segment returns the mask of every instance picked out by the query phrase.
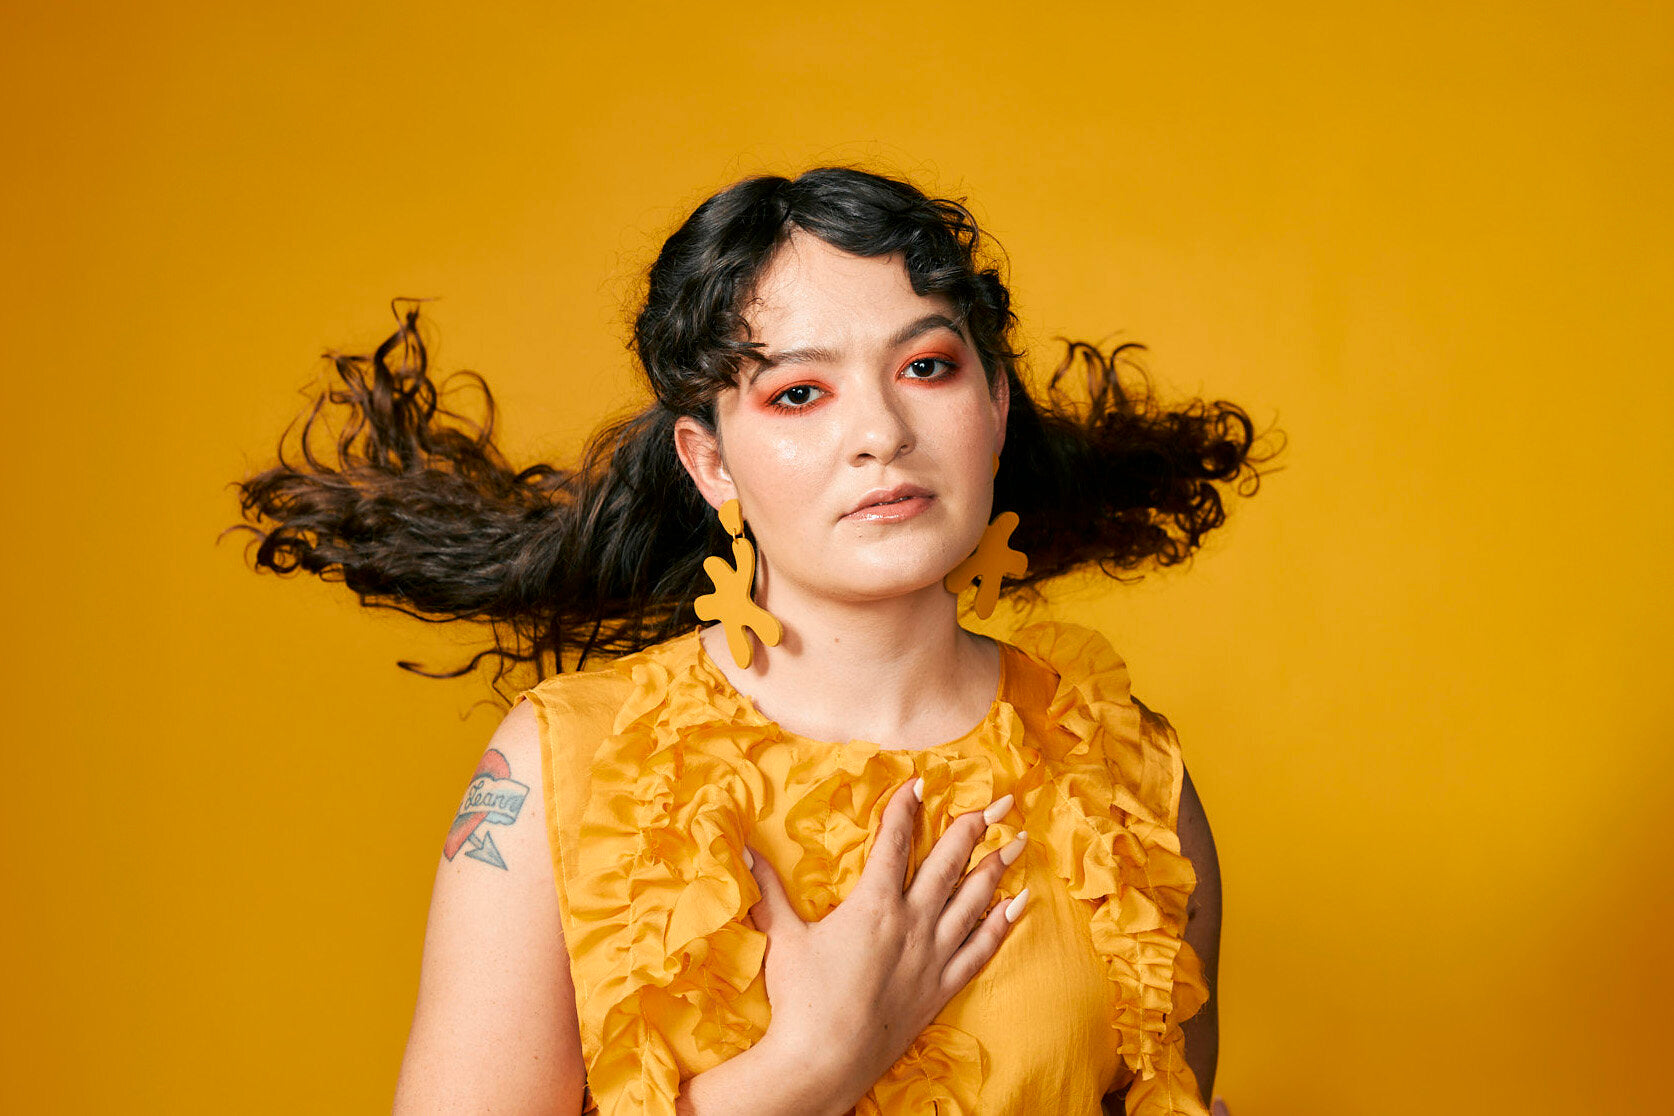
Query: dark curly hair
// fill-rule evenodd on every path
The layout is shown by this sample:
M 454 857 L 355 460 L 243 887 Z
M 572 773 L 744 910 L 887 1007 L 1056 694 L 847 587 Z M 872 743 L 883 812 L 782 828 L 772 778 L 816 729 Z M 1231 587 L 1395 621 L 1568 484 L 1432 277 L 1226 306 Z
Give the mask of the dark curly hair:
M 329 354 L 340 382 L 316 395 L 302 419 L 292 461 L 281 439 L 278 464 L 238 484 L 257 569 L 342 580 L 368 606 L 391 607 L 430 621 L 465 620 L 489 625 L 494 645 L 441 677 L 458 676 L 491 657 L 501 678 L 514 664 L 531 663 L 540 675 L 649 646 L 697 624 L 692 601 L 710 588 L 701 561 L 725 547 L 725 534 L 675 456 L 672 429 L 682 415 L 714 427 L 714 401 L 761 352 L 743 316 L 758 279 L 792 231 L 801 230 L 856 256 L 901 255 L 914 292 L 946 297 L 973 340 L 991 385 L 1006 377 L 1012 399 L 994 506 L 1024 512 L 1012 543 L 1029 555 L 1029 575 L 1003 586 L 1012 595 L 1072 570 L 1096 566 L 1116 578 L 1184 561 L 1225 518 L 1221 488 L 1253 495 L 1260 477 L 1254 425 L 1241 407 L 1218 400 L 1168 410 L 1156 401 L 1128 343 L 1109 351 L 1072 341 L 1037 401 L 1019 379 L 1010 296 L 969 211 L 956 201 L 928 197 L 909 183 L 855 169 L 827 166 L 793 178 L 749 177 L 709 198 L 667 239 L 652 267 L 631 343 L 655 396 L 648 408 L 595 433 L 575 467 L 511 467 L 493 441 L 494 399 L 480 375 L 460 373 L 481 399 L 480 419 L 446 405 L 430 375 L 416 301 L 396 300 L 397 330 L 370 355 Z M 335 447 L 322 454 L 318 435 L 335 425 Z

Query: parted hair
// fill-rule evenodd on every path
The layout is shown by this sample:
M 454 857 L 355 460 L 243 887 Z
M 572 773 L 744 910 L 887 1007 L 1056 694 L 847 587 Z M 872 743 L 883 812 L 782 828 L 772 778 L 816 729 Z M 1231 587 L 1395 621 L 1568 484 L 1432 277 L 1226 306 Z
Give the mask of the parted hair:
M 303 571 L 344 583 L 367 606 L 395 608 L 427 620 L 483 623 L 493 644 L 444 677 L 462 674 L 489 658 L 499 671 L 529 663 L 541 675 L 647 647 L 697 624 L 692 602 L 710 587 L 702 559 L 726 549 L 726 534 L 676 457 L 672 429 L 681 415 L 714 426 L 714 401 L 762 352 L 744 317 L 757 282 L 780 245 L 797 229 L 860 257 L 900 254 L 915 293 L 944 296 L 967 328 L 991 385 L 1005 376 L 1012 399 L 993 506 L 1022 517 L 1011 543 L 1029 555 L 1028 577 L 1004 583 L 1007 594 L 1029 593 L 1043 581 L 1090 566 L 1120 579 L 1185 561 L 1226 518 L 1222 491 L 1253 495 L 1264 460 L 1250 416 L 1232 402 L 1196 400 L 1169 408 L 1155 398 L 1131 342 L 1105 349 L 1072 340 L 1036 398 L 1020 379 L 1010 296 L 987 241 L 961 202 L 929 197 L 907 182 L 853 168 L 821 167 L 794 177 L 758 176 L 738 182 L 705 200 L 665 242 L 651 267 L 630 344 L 654 397 L 642 411 L 595 432 L 574 466 L 510 464 L 494 441 L 495 403 L 483 378 L 458 372 L 445 396 L 432 379 L 416 301 L 396 300 L 397 329 L 370 354 L 327 353 L 336 373 L 280 442 L 276 464 L 237 484 L 255 568 L 285 574 Z M 479 405 L 459 408 L 450 401 L 456 384 Z

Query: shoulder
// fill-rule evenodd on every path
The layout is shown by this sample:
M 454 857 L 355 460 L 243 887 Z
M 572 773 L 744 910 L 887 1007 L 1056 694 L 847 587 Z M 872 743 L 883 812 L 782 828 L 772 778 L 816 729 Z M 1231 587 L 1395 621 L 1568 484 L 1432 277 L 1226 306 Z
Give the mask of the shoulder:
M 577 776 L 603 740 L 612 735 L 623 711 L 635 693 L 634 665 L 643 655 L 622 658 L 596 670 L 566 673 L 551 677 L 520 693 L 490 745 L 497 748 L 501 739 L 532 763 L 530 770 L 539 770 L 543 757 L 549 773 L 554 768 L 572 778 Z
M 1093 736 L 1096 723 L 1115 730 L 1115 737 L 1132 744 L 1137 739 L 1137 715 L 1129 700 L 1129 681 L 1125 663 L 1102 634 L 1091 628 L 1064 622 L 1034 622 L 1013 632 L 1005 642 L 1008 666 L 1004 679 L 1011 703 L 1028 717 L 1032 713 L 1047 725 L 1079 739 Z
M 547 678 L 519 694 L 512 712 L 527 711 L 528 727 L 538 735 L 542 725 L 564 720 L 614 719 L 614 713 L 633 687 L 632 662 L 641 656 L 632 656 L 593 670 L 565 673 Z
M 1099 753 L 1117 784 L 1117 805 L 1151 825 L 1170 832 L 1176 829 L 1186 783 L 1180 743 L 1169 720 L 1134 697 L 1127 663 L 1100 631 L 1064 621 L 1032 624 L 1017 631 L 1010 642 L 1036 669 L 1017 672 L 1022 676 L 1034 674 L 1033 684 L 1018 687 L 1018 695 L 1041 709 L 1044 721 L 1073 744 L 1065 755 Z
M 624 711 L 637 702 L 661 700 L 677 679 L 689 671 L 697 659 L 696 630 L 588 670 L 562 673 L 546 679 L 519 694 L 518 708 L 529 706 L 538 740 L 549 745 L 570 734 L 599 738 L 610 734 Z
M 1099 676 L 1113 676 L 1110 680 L 1126 684 L 1126 664 L 1101 632 L 1082 625 L 1059 621 L 1038 621 L 1017 629 L 1006 642 L 1049 668 L 1073 684 Z
M 540 763 L 541 735 L 539 712 L 529 701 L 516 701 L 497 727 L 488 741 L 485 759 L 491 753 L 498 753 L 512 765 L 524 771 L 537 769 Z

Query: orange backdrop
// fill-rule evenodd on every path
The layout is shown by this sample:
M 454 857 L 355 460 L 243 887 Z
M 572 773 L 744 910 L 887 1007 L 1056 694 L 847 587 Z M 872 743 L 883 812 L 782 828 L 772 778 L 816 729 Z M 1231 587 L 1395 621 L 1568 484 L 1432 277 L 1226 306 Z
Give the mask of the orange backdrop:
M 501 395 L 507 443 L 522 460 L 570 458 L 586 431 L 639 399 L 623 345 L 633 286 L 664 234 L 704 195 L 746 173 L 856 160 L 965 196 L 1007 249 L 1026 341 L 1040 369 L 1057 334 L 1143 341 L 1165 389 L 1235 399 L 1291 436 L 1284 465 L 1187 572 L 1061 594 L 1056 609 L 1102 626 L 1129 657 L 1139 694 L 1175 719 L 1219 837 L 1227 882 L 1221 1087 L 1239 1116 L 1662 1110 L 1671 879 L 1670 684 L 1670 334 L 1652 320 L 1673 289 L 1670 6 L 1620 3 L 1073 5 L 843 3 L 815 13 L 736 2 L 695 5 L 70 3 L 12 0 L 3 17 L 3 470 L 8 765 L 20 807 L 8 855 L 3 1108 L 14 1111 L 365 1111 L 387 1106 L 408 1020 L 435 850 L 496 716 L 480 682 L 432 683 L 395 670 L 397 657 L 455 662 L 466 636 L 360 610 L 340 588 L 255 578 L 216 533 L 235 517 L 229 481 L 264 463 L 327 346 L 363 350 L 392 329 L 391 296 L 424 296 L 441 367 L 483 370 Z

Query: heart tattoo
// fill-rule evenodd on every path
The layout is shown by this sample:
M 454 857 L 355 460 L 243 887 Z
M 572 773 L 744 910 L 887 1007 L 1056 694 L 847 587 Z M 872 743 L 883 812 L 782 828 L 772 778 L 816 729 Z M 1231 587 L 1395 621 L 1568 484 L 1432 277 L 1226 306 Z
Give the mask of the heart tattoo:
M 487 829 L 477 832 L 484 822 L 493 825 L 511 825 L 516 821 L 529 790 L 528 786 L 512 780 L 508 761 L 499 750 L 489 749 L 485 754 L 463 798 L 444 844 L 444 856 L 451 861 L 460 850 L 468 845 L 466 856 L 505 870 L 507 866 Z

